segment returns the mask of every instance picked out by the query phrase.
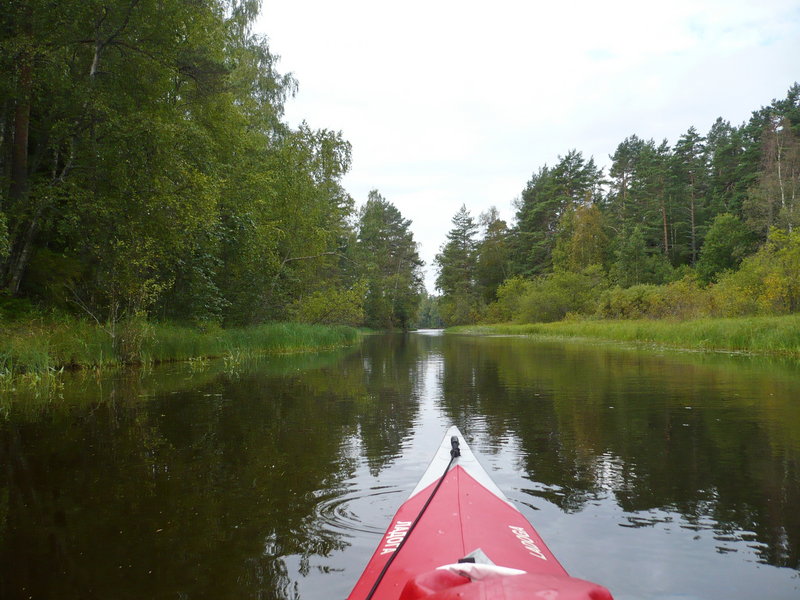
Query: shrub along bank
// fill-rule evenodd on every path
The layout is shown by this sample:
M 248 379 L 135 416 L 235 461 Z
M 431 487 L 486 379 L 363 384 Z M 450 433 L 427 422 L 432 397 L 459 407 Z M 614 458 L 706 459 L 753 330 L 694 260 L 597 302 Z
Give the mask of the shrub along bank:
M 754 254 L 744 259 L 738 269 L 719 272 L 710 283 L 705 282 L 697 271 L 687 268 L 676 271 L 674 280 L 665 284 L 640 283 L 626 287 L 610 285 L 601 265 L 592 265 L 577 272 L 562 270 L 531 279 L 517 277 L 506 280 L 497 290 L 497 300 L 488 306 L 481 321 L 485 323 L 509 322 L 520 323 L 542 323 L 577 317 L 589 319 L 664 319 L 681 320 L 707 318 L 762 317 L 796 314 L 800 311 L 800 231 L 789 232 L 773 229 L 767 242 Z

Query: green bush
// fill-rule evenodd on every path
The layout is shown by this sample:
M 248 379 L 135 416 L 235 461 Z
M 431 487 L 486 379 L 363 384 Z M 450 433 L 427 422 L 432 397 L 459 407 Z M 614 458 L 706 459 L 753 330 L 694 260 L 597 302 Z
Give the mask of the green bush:
M 668 259 L 656 249 L 648 247 L 645 242 L 644 234 L 641 227 L 636 227 L 632 232 L 619 238 L 617 243 L 616 258 L 611 269 L 611 279 L 618 285 L 624 288 L 644 284 L 661 284 L 674 279 L 673 269 Z
M 81 276 L 84 267 L 78 259 L 48 250 L 40 247 L 32 256 L 23 278 L 21 294 L 45 305 L 63 311 L 68 311 L 74 306 L 72 295 L 70 291 Z
M 717 316 L 772 315 L 788 314 L 800 311 L 800 232 L 790 232 L 774 229 L 770 233 L 767 243 L 755 254 L 743 260 L 738 271 L 729 271 L 720 276 L 718 282 L 710 288 L 711 304 L 710 313 Z
M 515 276 L 504 281 L 498 288 L 496 294 L 497 300 L 489 305 L 486 310 L 482 320 L 489 323 L 508 322 L 518 318 L 520 311 L 520 303 L 522 299 L 532 288 L 533 282 L 525 278 L 519 276 Z
M 518 313 L 512 316 L 514 320 L 528 323 L 557 321 L 564 318 L 568 313 L 589 314 L 595 312 L 597 295 L 607 287 L 602 270 L 599 266 L 592 266 L 580 272 L 560 271 L 535 279 L 519 299 Z
M 690 274 L 677 281 L 664 285 L 641 284 L 626 288 L 616 287 L 604 293 L 598 302 L 597 311 L 598 316 L 609 319 L 640 319 L 644 318 L 657 319 L 661 318 L 682 319 L 697 318 L 708 314 L 709 310 L 708 292 L 699 285 L 695 276 Z
M 510 322 L 526 323 L 549 322 L 560 320 L 569 314 L 586 316 L 595 313 L 597 295 L 606 289 L 607 284 L 603 270 L 599 265 L 593 265 L 578 272 L 562 270 L 530 280 L 522 277 L 514 277 L 505 281 L 497 290 L 497 300 L 487 307 L 481 320 L 485 323 Z
M 657 310 L 657 306 L 661 300 L 659 286 L 648 284 L 640 284 L 625 288 L 617 286 L 605 292 L 600 299 L 597 310 L 598 315 L 607 319 L 637 319 L 650 316 Z
M 759 304 L 762 312 L 766 314 L 786 314 L 800 311 L 800 232 L 796 231 L 788 232 L 783 230 L 773 229 L 770 233 L 767 243 L 756 256 L 762 255 L 768 266 L 768 271 L 764 279 L 764 289 L 759 299 Z
M 737 268 L 745 256 L 752 253 L 754 244 L 753 235 L 746 225 L 733 215 L 725 213 L 716 216 L 705 238 L 697 265 L 697 272 L 701 280 L 705 283 L 711 282 L 722 273 Z
M 30 300 L 22 298 L 15 298 L 4 291 L 0 291 L 0 323 L 6 322 L 7 323 L 33 318 L 38 314 L 36 308 Z
M 449 326 L 455 326 L 469 324 L 478 322 L 483 311 L 479 299 L 473 294 L 452 294 L 448 296 L 442 296 L 439 300 L 439 312 L 443 322 Z
M 739 270 L 727 272 L 721 275 L 717 283 L 710 286 L 708 291 L 710 315 L 717 317 L 739 317 L 759 314 L 759 304 L 758 299 L 762 294 L 766 269 L 747 258 Z
M 146 344 L 154 335 L 153 326 L 141 315 L 134 315 L 118 322 L 113 329 L 113 339 L 114 351 L 118 360 L 124 364 L 130 364 L 146 362 L 143 351 Z
M 690 273 L 685 276 L 662 287 L 662 299 L 658 306 L 662 311 L 652 315 L 658 318 L 672 318 L 686 320 L 700 318 L 709 314 L 709 295 L 707 289 L 702 286 L 694 273 Z
M 355 326 L 363 325 L 365 320 L 365 311 L 364 307 L 368 286 L 366 281 L 360 281 L 348 289 L 333 287 L 317 291 L 295 302 L 291 309 L 294 319 L 300 322 L 315 324 L 339 324 Z

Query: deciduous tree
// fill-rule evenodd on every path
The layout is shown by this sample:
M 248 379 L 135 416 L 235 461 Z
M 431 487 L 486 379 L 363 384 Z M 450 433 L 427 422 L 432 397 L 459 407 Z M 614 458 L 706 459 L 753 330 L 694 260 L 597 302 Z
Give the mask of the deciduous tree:
M 706 236 L 696 268 L 699 278 L 706 283 L 712 281 L 719 273 L 737 268 L 742 260 L 754 250 L 754 238 L 752 232 L 735 216 L 728 213 L 717 215 L 712 223 Z
M 358 227 L 357 256 L 367 283 L 367 291 L 365 303 L 366 325 L 381 329 L 401 328 L 406 329 L 410 327 L 416 316 L 423 288 L 421 270 L 423 264 L 418 255 L 417 246 L 410 229 L 411 221 L 402 217 L 400 211 L 376 190 L 371 190 L 367 201 L 360 211 Z

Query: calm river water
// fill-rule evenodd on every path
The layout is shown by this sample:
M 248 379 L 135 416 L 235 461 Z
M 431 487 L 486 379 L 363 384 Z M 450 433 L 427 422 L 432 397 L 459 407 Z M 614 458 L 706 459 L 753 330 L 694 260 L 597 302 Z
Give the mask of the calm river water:
M 0 399 L 0 597 L 4 599 L 345 599 L 395 511 L 412 489 L 449 425 L 459 425 L 482 464 L 535 526 L 570 574 L 607 585 L 618 599 L 800 599 L 800 364 L 760 358 L 640 350 L 609 344 L 537 342 L 521 338 L 471 338 L 424 333 L 367 337 L 361 346 L 336 353 L 274 358 L 247 364 L 220 361 L 103 375 L 79 373 L 50 393 L 37 387 Z

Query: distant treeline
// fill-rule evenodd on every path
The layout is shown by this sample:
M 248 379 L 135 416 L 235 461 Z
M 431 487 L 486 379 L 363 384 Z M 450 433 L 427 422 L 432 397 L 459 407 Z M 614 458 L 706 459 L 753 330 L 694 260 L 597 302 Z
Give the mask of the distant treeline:
M 535 172 L 515 203 L 515 222 L 509 226 L 493 208 L 475 220 L 465 206 L 455 216 L 446 243 L 437 257 L 439 297 L 423 303 L 424 323 L 453 325 L 502 321 L 535 322 L 555 321 L 570 315 L 615 318 L 729 316 L 793 313 L 800 309 L 800 84 L 793 84 L 786 97 L 754 112 L 749 121 L 737 126 L 719 118 L 703 136 L 692 126 L 672 145 L 631 135 L 616 147 L 607 173 L 576 149 L 568 152 L 553 166 L 543 166 Z
M 339 132 L 289 126 L 282 120 L 284 103 L 298 88 L 293 76 L 279 73 L 266 40 L 250 30 L 260 8 L 259 0 L 121 0 L 114 2 L 7 0 L 0 19 L 0 319 L 44 311 L 80 314 L 103 323 L 145 318 L 199 324 L 245 325 L 280 320 L 406 328 L 412 323 L 423 288 L 416 245 L 406 221 L 392 204 L 373 191 L 360 213 L 340 183 L 351 161 L 351 147 Z

